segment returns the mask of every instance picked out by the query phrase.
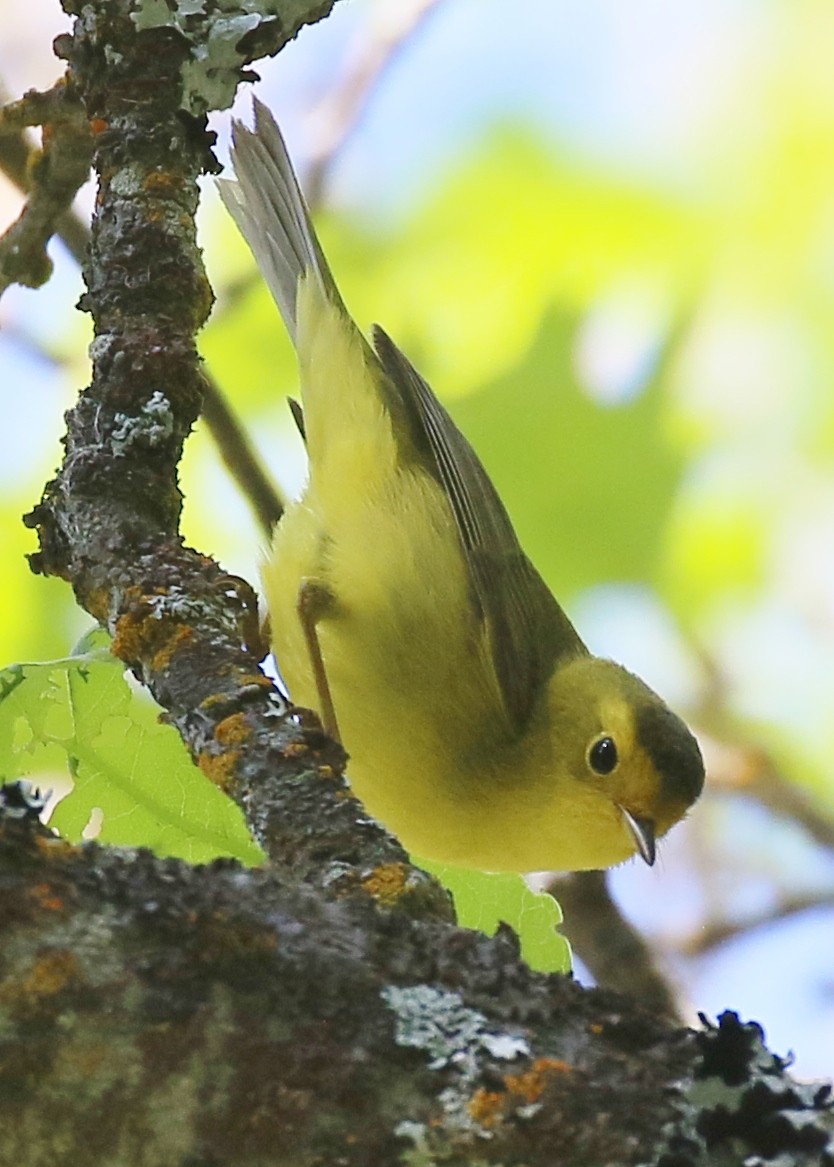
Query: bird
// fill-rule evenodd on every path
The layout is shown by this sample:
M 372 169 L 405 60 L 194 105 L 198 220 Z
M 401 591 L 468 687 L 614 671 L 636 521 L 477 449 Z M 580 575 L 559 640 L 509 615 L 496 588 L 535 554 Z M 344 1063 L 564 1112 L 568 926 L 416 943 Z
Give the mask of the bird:
M 348 754 L 347 777 L 366 810 L 394 833 L 412 854 L 436 862 L 488 871 L 570 871 L 610 867 L 636 855 L 653 865 L 659 839 L 686 814 L 704 787 L 704 765 L 697 741 L 685 724 L 650 687 L 620 664 L 592 655 L 520 544 L 503 503 L 475 451 L 410 360 L 378 324 L 368 340 L 347 311 L 325 258 L 278 124 L 266 105 L 255 99 L 253 129 L 234 121 L 231 154 L 234 177 L 218 180 L 222 199 L 251 250 L 297 352 L 301 403 L 292 407 L 308 452 L 308 480 L 302 493 L 282 514 L 261 567 L 277 665 L 294 704 L 315 710 L 327 732 L 342 742 Z

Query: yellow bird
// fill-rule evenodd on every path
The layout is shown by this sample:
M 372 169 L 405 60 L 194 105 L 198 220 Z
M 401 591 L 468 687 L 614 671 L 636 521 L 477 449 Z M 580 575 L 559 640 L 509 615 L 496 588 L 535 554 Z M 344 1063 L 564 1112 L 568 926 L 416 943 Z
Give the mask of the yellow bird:
M 607 867 L 636 854 L 653 864 L 657 839 L 685 814 L 702 789 L 704 773 L 699 746 L 685 725 L 650 688 L 620 665 L 592 656 L 524 552 L 494 486 L 473 450 L 413 365 L 383 330 L 375 326 L 372 347 L 348 314 L 321 250 L 278 126 L 265 105 L 255 102 L 255 131 L 236 122 L 232 155 L 237 181 L 220 182 L 222 197 L 255 256 L 298 353 L 303 411 L 295 410 L 309 453 L 309 478 L 302 497 L 285 510 L 262 570 L 276 659 L 294 703 L 314 709 L 349 752 L 348 775 L 358 797 L 415 855 L 490 871 L 573 870 Z

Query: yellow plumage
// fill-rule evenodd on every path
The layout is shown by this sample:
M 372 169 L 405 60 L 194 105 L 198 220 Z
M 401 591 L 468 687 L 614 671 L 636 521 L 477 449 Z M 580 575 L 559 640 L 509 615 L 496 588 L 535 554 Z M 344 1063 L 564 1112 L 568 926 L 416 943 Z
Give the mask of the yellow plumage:
M 592 658 L 518 545 L 507 515 L 473 452 L 412 366 L 380 330 L 371 349 L 345 310 L 318 244 L 278 129 L 265 107 L 256 104 L 256 132 L 235 126 L 235 183 L 221 183 L 224 197 L 266 276 L 298 351 L 310 480 L 300 500 L 287 507 L 263 571 L 276 658 L 294 701 L 335 719 L 350 759 L 347 773 L 358 796 L 414 853 L 441 861 L 494 870 L 576 869 L 611 865 L 639 850 L 651 863 L 655 838 L 680 818 L 700 791 L 704 772 L 696 744 L 683 723 L 643 683 L 614 663 Z M 325 680 L 313 665 L 319 651 Z

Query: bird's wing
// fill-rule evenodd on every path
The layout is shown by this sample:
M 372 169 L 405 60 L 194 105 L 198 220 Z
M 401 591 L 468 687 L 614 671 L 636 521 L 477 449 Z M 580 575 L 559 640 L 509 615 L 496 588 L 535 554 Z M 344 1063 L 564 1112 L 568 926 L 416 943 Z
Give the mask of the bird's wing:
M 416 445 L 427 454 L 451 507 L 468 568 L 473 597 L 486 632 L 488 646 L 508 719 L 518 734 L 525 729 L 535 705 L 557 662 L 588 652 L 575 629 L 520 546 L 506 510 L 479 458 L 425 381 L 394 342 L 377 326 L 374 330 L 374 346 L 403 412 L 408 415 Z

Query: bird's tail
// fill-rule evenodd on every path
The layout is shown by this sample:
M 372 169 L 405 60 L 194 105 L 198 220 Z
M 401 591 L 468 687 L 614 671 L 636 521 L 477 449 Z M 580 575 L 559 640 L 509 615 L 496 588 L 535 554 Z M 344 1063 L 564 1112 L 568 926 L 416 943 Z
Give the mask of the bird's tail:
M 301 276 L 312 275 L 324 296 L 333 303 L 341 303 L 336 286 L 320 247 L 301 190 L 278 125 L 266 106 L 254 98 L 254 132 L 237 120 L 233 126 L 232 161 L 237 181 L 219 180 L 218 187 L 222 199 L 248 244 L 277 304 L 293 342 L 297 341 L 297 295 Z

